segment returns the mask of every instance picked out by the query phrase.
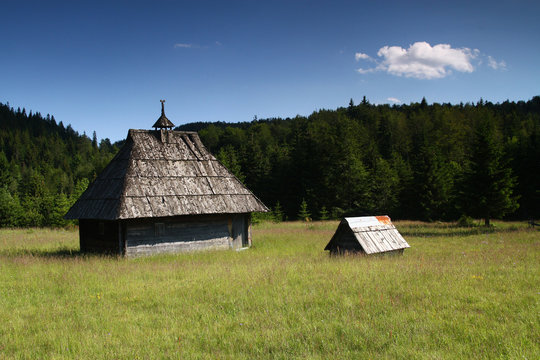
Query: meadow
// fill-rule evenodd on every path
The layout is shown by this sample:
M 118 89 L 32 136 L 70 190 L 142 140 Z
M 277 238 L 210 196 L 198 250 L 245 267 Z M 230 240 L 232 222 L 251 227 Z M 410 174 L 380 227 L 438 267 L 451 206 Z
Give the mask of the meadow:
M 79 254 L 77 230 L 19 229 L 0 229 L 0 359 L 159 359 L 174 358 L 243 359 L 410 359 L 540 359 L 540 232 L 521 223 L 497 222 L 492 230 L 481 227 L 465 228 L 446 223 L 395 222 L 397 227 L 412 247 L 401 256 L 372 257 L 354 256 L 330 257 L 323 249 L 337 227 L 337 221 L 306 223 L 260 223 L 253 226 L 253 248 L 243 251 L 211 251 L 130 259 Z

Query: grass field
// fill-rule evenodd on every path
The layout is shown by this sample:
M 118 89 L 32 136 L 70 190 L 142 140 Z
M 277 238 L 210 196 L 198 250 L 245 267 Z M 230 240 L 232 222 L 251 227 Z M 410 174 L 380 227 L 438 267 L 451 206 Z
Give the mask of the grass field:
M 337 227 L 337 222 L 310 223 L 257 224 L 253 230 L 254 247 L 246 251 L 204 252 L 130 259 L 98 256 L 83 256 L 78 253 L 78 233 L 74 231 L 31 229 L 19 230 L 0 230 L 0 359 L 162 359 L 167 358 L 268 359 L 359 359 L 400 358 L 428 359 L 489 358 L 540 359 L 540 232 L 517 223 L 497 223 L 494 230 L 455 227 L 450 224 L 401 222 L 395 224 L 412 247 L 401 257 L 330 257 L 322 250 Z

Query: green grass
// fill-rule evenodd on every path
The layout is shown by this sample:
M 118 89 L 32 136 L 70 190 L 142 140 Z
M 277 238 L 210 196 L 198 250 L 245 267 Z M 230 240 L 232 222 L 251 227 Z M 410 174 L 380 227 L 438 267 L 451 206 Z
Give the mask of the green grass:
M 402 257 L 330 257 L 322 250 L 337 227 L 337 222 L 296 223 L 261 223 L 253 228 L 254 247 L 246 251 L 218 251 L 128 259 L 78 254 L 78 232 L 40 229 L 0 230 L 0 359 L 161 359 L 165 358 L 284 359 L 317 359 L 410 358 L 417 359 L 497 358 L 540 359 L 540 233 L 517 223 L 497 223 L 495 229 L 461 228 L 443 223 L 396 222 L 397 226 L 411 246 Z

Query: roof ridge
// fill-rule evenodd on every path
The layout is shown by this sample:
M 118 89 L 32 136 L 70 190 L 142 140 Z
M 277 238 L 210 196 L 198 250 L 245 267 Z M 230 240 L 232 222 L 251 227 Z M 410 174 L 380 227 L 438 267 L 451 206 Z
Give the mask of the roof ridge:
M 195 131 L 177 130 L 167 130 L 168 132 L 178 134 L 199 134 Z M 148 133 L 152 133 L 156 131 L 157 130 L 149 129 L 129 129 L 128 132 L 133 132 Z

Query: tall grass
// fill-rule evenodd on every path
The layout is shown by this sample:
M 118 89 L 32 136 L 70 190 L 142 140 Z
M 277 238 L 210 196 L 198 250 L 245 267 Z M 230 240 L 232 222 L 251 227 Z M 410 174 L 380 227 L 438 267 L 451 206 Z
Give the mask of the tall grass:
M 78 232 L 45 230 L 0 230 L 0 359 L 68 358 L 127 359 L 197 358 L 249 359 L 258 358 L 292 359 L 367 358 L 517 358 L 536 359 L 540 357 L 540 238 L 538 232 L 515 223 L 500 223 L 495 229 L 459 228 L 452 225 L 404 222 L 396 224 L 411 246 L 402 257 L 330 257 L 322 250 L 337 227 L 337 221 L 311 223 L 257 224 L 253 231 L 254 246 L 246 251 L 216 251 L 129 259 L 78 254 Z

